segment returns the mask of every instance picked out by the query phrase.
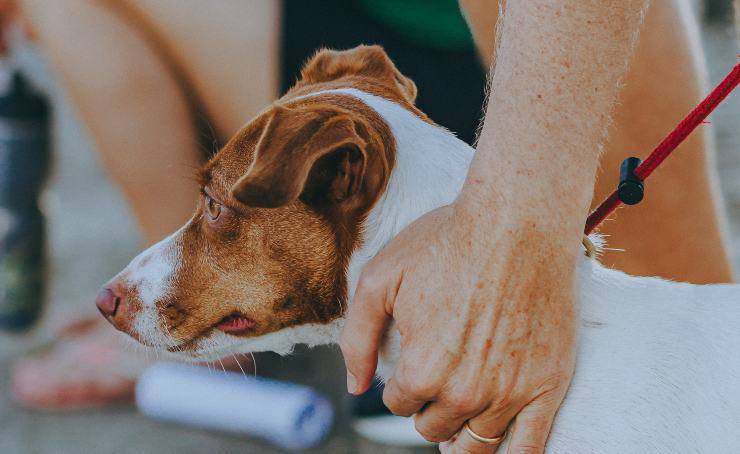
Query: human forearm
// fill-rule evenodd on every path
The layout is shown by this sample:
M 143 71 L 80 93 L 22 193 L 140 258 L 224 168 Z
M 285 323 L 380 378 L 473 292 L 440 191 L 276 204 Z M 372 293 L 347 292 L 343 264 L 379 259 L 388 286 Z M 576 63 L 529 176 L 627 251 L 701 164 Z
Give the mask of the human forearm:
M 510 0 L 504 17 L 495 75 L 483 134 L 464 189 L 457 202 L 427 214 L 398 234 L 364 269 L 348 312 L 341 343 L 349 373 L 347 381 L 352 392 L 362 392 L 370 386 L 380 341 L 391 317 L 402 337 L 398 364 L 384 391 L 384 403 L 396 414 L 413 417 L 417 430 L 430 441 L 443 441 L 441 452 L 491 453 L 496 447 L 481 442 L 479 438 L 500 439 L 510 430 L 509 452 L 543 452 L 551 424 L 570 383 L 574 368 L 578 313 L 572 290 L 576 246 L 592 190 L 598 151 L 639 24 L 645 0 L 626 0 L 626 6 L 606 6 L 607 1 L 543 0 Z
M 611 1 L 532 0 L 525 2 L 508 1 L 501 19 L 495 69 L 485 120 L 476 155 L 460 200 L 478 205 L 480 213 L 494 213 L 496 223 L 517 216 L 528 222 L 540 222 L 545 229 L 562 228 L 561 234 L 578 234 L 591 198 L 600 147 L 605 137 L 610 116 L 639 28 L 647 0 Z

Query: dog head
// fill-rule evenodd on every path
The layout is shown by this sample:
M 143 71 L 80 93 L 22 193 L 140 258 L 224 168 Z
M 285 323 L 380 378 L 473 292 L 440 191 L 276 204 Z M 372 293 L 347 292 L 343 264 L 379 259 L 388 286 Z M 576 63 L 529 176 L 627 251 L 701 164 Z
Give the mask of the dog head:
M 356 98 L 327 90 L 352 88 L 380 96 L 411 109 L 416 92 L 413 82 L 401 75 L 381 48 L 362 46 L 349 51 L 320 51 L 306 64 L 295 87 L 246 125 L 200 170 L 201 193 L 193 218 L 169 237 L 141 253 L 125 269 L 105 285 L 96 302 L 103 315 L 117 328 L 149 346 L 195 359 L 214 359 L 233 352 L 267 350 L 287 352 L 296 343 L 322 343 L 341 317 L 348 297 L 347 268 L 353 252 L 360 246 L 363 222 L 385 189 L 394 166 L 395 142 L 388 126 L 378 114 Z

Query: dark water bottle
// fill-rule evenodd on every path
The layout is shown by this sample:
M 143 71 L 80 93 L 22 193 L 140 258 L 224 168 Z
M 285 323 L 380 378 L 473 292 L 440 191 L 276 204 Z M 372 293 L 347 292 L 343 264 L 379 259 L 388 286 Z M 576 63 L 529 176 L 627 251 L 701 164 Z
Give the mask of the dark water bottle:
M 43 308 L 45 279 L 45 224 L 43 215 L 39 207 L 39 196 L 45 181 L 50 162 L 50 126 L 49 103 L 45 97 L 31 90 L 22 74 L 15 71 L 4 93 L 0 93 L 0 329 L 18 332 L 30 328 L 39 317 Z

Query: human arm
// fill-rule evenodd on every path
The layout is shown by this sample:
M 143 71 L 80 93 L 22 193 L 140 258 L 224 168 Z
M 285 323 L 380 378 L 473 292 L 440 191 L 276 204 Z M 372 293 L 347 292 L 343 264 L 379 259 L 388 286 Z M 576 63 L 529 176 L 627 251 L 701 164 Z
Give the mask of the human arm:
M 400 359 L 393 377 L 387 384 L 383 399 L 394 414 L 415 415 L 417 429 L 429 440 L 444 441 L 458 434 L 446 447 L 484 453 L 491 449 L 459 431 L 466 420 L 480 436 L 499 436 L 516 417 L 511 443 L 515 453 L 524 447 L 535 453 L 544 449 L 550 426 L 570 382 L 574 368 L 577 310 L 574 300 L 574 274 L 584 220 L 590 202 L 600 148 L 646 6 L 647 0 L 622 1 L 530 0 L 526 2 L 509 1 L 502 12 L 496 61 L 484 128 L 464 188 L 455 203 L 420 218 L 393 241 L 365 268 L 348 314 L 341 344 L 349 372 L 348 387 L 357 394 L 369 388 L 376 365 L 378 345 L 389 318 L 393 318 L 402 336 Z

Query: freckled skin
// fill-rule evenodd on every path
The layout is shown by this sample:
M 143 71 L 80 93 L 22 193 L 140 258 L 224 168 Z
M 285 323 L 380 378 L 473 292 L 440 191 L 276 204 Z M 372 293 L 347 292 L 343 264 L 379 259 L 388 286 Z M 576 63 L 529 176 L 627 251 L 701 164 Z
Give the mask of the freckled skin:
M 424 377 L 426 390 L 442 390 L 433 395 L 416 395 L 423 400 L 435 401 L 441 395 L 443 405 L 456 405 L 454 401 L 468 402 L 478 391 L 521 408 L 529 401 L 531 393 L 563 393 L 562 381 L 574 362 L 573 347 L 575 327 L 575 307 L 561 303 L 572 298 L 568 286 L 559 294 L 552 294 L 551 283 L 573 275 L 573 270 L 559 268 L 566 265 L 547 256 L 532 258 L 523 252 L 548 240 L 546 236 L 536 231 L 521 235 L 519 242 L 484 258 L 471 276 L 456 272 L 472 257 L 480 258 L 481 246 L 497 236 L 491 232 L 477 233 L 469 228 L 468 213 L 451 206 L 431 212 L 425 223 L 413 224 L 392 242 L 393 247 L 385 249 L 379 256 L 388 274 L 412 273 L 422 275 L 438 274 L 448 276 L 446 281 L 437 280 L 425 281 L 423 285 L 405 280 L 401 282 L 396 300 L 414 300 L 419 304 L 393 306 L 393 317 L 402 334 L 402 348 L 406 348 L 398 364 L 394 378 L 397 383 L 406 383 L 414 377 Z M 465 415 L 473 415 L 488 407 L 491 402 L 481 399 L 469 403 Z M 412 342 L 423 333 L 434 335 L 434 342 Z M 426 295 L 434 295 L 434 311 L 425 310 Z M 510 275 L 500 276 L 492 271 L 504 267 L 516 271 Z M 387 401 L 394 411 L 404 412 L 392 395 Z M 508 304 L 491 304 L 491 290 Z M 453 242 L 441 242 L 437 239 L 441 232 Z M 562 370 L 564 375 L 553 374 L 552 370 Z M 562 323 L 553 323 L 553 313 L 557 313 L 556 319 Z M 557 363 L 542 369 L 538 365 Z M 442 257 L 441 262 L 430 257 Z M 417 414 L 417 422 L 424 419 Z M 412 256 L 407 248 L 413 248 Z M 481 382 L 483 376 L 490 378 Z
M 540 0 L 499 2 L 460 0 L 474 30 L 496 30 L 496 51 L 489 47 L 494 38 L 476 41 L 495 62 L 485 119 L 467 179 L 456 201 L 415 221 L 364 268 L 341 338 L 350 392 L 361 393 L 369 387 L 376 364 L 378 333 L 391 316 L 402 335 L 399 362 L 384 391 L 384 401 L 395 414 L 414 415 L 416 429 L 429 441 L 448 441 L 440 446 L 442 452 L 491 453 L 497 448 L 479 442 L 462 428 L 466 424 L 482 437 L 498 437 L 511 426 L 509 452 L 543 453 L 551 424 L 569 385 L 575 362 L 576 306 L 573 295 L 575 264 L 607 125 L 642 19 L 647 0 L 604 1 Z M 483 20 L 494 16 L 500 2 L 501 20 Z M 474 15 L 469 8 L 472 3 L 481 6 Z M 422 304 L 419 294 L 427 295 Z

